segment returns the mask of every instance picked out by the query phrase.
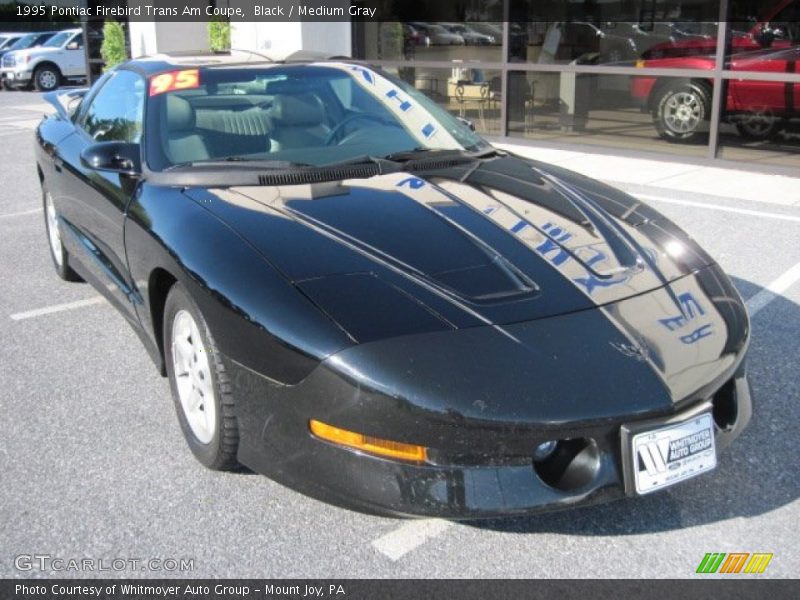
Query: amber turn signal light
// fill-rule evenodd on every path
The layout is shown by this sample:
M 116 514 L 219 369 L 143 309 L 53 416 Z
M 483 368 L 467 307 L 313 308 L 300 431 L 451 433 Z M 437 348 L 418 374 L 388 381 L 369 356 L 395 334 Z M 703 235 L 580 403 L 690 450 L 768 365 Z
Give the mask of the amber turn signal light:
M 312 434 L 319 438 L 332 443 L 352 448 L 383 457 L 416 462 L 425 462 L 427 458 L 427 447 L 386 440 L 338 428 L 313 419 L 309 422 L 309 428 Z

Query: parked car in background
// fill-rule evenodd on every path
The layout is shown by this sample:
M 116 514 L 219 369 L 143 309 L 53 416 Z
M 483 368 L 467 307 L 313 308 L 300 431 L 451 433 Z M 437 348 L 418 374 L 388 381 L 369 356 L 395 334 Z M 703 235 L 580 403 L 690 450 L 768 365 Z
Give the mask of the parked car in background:
M 59 87 L 64 81 L 86 79 L 86 61 L 83 47 L 84 43 L 82 30 L 77 28 L 58 32 L 38 48 L 32 48 L 10 52 L 0 59 L 0 71 L 4 77 L 7 88 L 27 88 L 32 84 L 38 91 L 50 91 Z
M 464 45 L 466 40 L 460 35 L 450 32 L 439 24 L 435 24 L 419 22 L 410 22 L 409 24 L 415 29 L 426 35 L 430 40 L 431 45 Z
M 22 33 L 15 33 L 0 33 L 0 50 L 6 49 L 23 35 Z
M 2 57 L 10 52 L 32 48 L 37 48 L 49 40 L 56 32 L 36 32 L 26 34 L 21 36 L 13 43 L 0 51 L 0 65 L 2 62 Z M 7 89 L 5 78 L 5 74 L 0 68 L 0 81 L 3 89 Z
M 569 61 L 577 60 L 588 63 L 613 63 L 635 60 L 638 56 L 636 44 L 628 35 L 621 35 L 612 30 L 604 30 L 594 23 L 578 21 L 556 24 L 561 29 L 561 34 L 557 58 Z
M 464 40 L 465 44 L 470 45 L 491 45 L 495 43 L 495 38 L 492 36 L 477 32 L 469 26 L 461 23 L 438 23 L 443 27 L 450 32 L 461 36 Z
M 469 28 L 474 31 L 488 36 L 494 39 L 493 40 L 492 45 L 498 45 L 502 44 L 503 33 L 502 28 L 502 24 L 498 24 L 486 22 L 469 22 Z
M 650 31 L 642 28 L 639 23 L 631 22 L 607 22 L 601 28 L 602 34 L 600 44 L 602 62 L 614 63 L 638 59 L 646 50 L 657 45 L 672 41 L 673 37 L 662 29 L 658 31 L 654 29 Z
M 712 84 L 710 78 L 661 78 L 650 76 L 632 77 L 631 90 L 633 98 L 651 112 L 656 129 L 662 138 L 675 142 L 696 142 L 705 136 L 711 111 Z M 800 121 L 800 83 L 733 79 L 728 81 L 724 118 L 734 124 L 741 135 L 749 139 L 759 140 L 768 139 L 795 121 Z M 770 48 L 734 54 L 727 62 L 727 68 L 733 71 L 776 73 L 790 72 L 800 60 L 800 44 L 788 48 Z M 640 61 L 637 65 L 644 67 L 714 69 L 715 54 Z
M 420 46 L 427 47 L 431 45 L 430 38 L 425 33 L 414 27 L 406 23 L 402 23 L 402 26 L 404 38 L 404 47 L 413 47 Z

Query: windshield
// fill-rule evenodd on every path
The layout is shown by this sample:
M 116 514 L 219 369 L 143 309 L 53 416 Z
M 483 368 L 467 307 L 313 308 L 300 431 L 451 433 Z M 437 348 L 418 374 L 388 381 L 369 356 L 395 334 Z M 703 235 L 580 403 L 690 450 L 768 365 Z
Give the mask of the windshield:
M 60 47 L 64 45 L 68 39 L 69 39 L 75 34 L 72 32 L 60 32 L 52 37 L 52 38 L 42 45 L 45 47 Z
M 152 170 L 161 170 L 177 165 L 226 160 L 249 161 L 277 161 L 304 165 L 321 166 L 364 157 L 383 157 L 394 154 L 429 150 L 480 151 L 490 146 L 467 126 L 406 83 L 369 68 L 343 63 L 327 63 L 323 65 L 283 65 L 267 67 L 193 69 L 162 74 L 150 78 L 145 138 L 147 163 Z

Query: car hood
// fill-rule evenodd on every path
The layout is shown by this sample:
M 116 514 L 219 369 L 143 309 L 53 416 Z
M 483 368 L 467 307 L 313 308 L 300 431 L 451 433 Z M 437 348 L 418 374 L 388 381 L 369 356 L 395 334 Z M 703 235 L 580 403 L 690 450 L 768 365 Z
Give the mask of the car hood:
M 62 50 L 62 48 L 47 47 L 43 47 L 39 47 L 16 50 L 14 52 L 19 55 L 24 56 L 30 56 L 51 55 L 56 52 Z
M 187 189 L 185 193 L 217 215 L 252 245 L 303 294 L 360 343 L 410 334 L 530 321 L 607 305 L 654 290 L 714 263 L 711 258 L 669 220 L 628 195 L 583 176 L 542 163 L 509 156 L 481 162 L 463 162 L 415 171 L 303 185 Z M 672 298 L 680 313 L 679 300 Z

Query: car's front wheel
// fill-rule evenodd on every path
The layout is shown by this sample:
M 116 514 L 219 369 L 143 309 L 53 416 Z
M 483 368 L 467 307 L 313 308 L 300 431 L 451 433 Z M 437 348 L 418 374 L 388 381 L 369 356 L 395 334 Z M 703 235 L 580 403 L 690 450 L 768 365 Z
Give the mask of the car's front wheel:
M 56 273 L 62 280 L 73 282 L 82 281 L 82 278 L 70 267 L 70 255 L 64 247 L 61 237 L 61 226 L 59 217 L 54 204 L 52 195 L 44 184 L 42 187 L 43 197 L 43 206 L 45 221 L 45 225 L 49 246 L 50 253 Z
M 781 129 L 783 124 L 781 119 L 773 114 L 768 110 L 760 110 L 738 116 L 735 120 L 735 125 L 740 135 L 749 140 L 758 141 L 762 141 L 770 139 L 776 135 Z
M 46 92 L 54 90 L 58 88 L 60 83 L 61 75 L 57 68 L 50 65 L 41 65 L 34 70 L 33 80 L 37 91 Z
M 181 428 L 188 445 L 197 459 L 208 468 L 215 470 L 233 470 L 239 467 L 236 457 L 239 441 L 237 420 L 234 414 L 234 400 L 230 382 L 208 326 L 199 308 L 180 283 L 176 283 L 169 291 L 164 310 L 163 334 L 165 361 L 173 398 Z
M 711 95 L 710 87 L 705 82 L 686 81 L 671 83 L 661 88 L 656 97 L 653 110 L 653 118 L 658 134 L 663 138 L 671 142 L 693 143 L 702 140 L 708 131 L 708 122 L 710 117 Z

